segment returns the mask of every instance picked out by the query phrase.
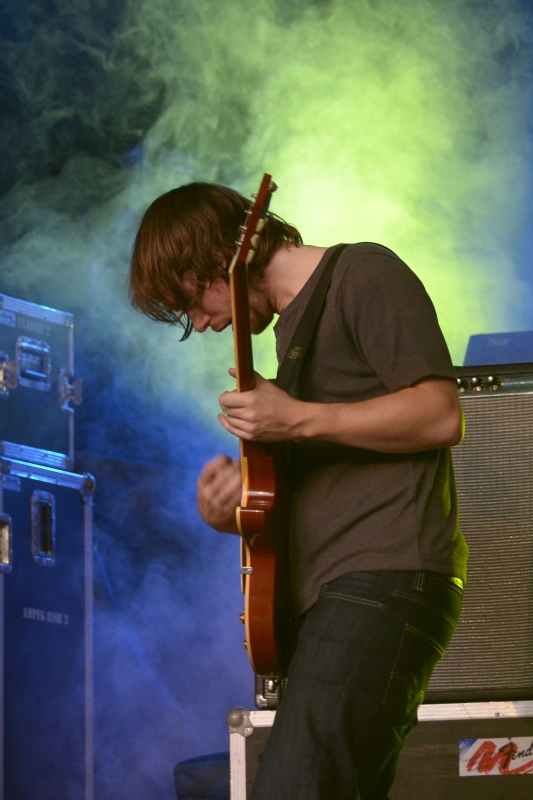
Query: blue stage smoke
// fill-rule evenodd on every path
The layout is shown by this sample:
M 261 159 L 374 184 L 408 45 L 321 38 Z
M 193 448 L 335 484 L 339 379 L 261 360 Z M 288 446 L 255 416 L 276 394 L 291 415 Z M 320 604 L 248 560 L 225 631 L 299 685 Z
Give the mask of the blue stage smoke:
M 172 800 L 172 768 L 178 760 L 227 748 L 225 713 L 234 705 L 252 705 L 252 676 L 242 644 L 237 538 L 213 533 L 199 520 L 194 489 L 202 463 L 220 451 L 236 455 L 236 442 L 217 426 L 217 396 L 233 384 L 226 371 L 233 361 L 231 332 L 205 334 L 180 345 L 180 332 L 144 319 L 128 306 L 125 287 L 131 246 L 143 210 L 159 193 L 190 180 L 214 180 L 251 192 L 264 170 L 277 166 L 275 208 L 311 236 L 324 235 L 319 245 L 383 235 L 385 245 L 398 246 L 429 286 L 457 361 L 461 362 L 469 334 L 505 325 L 513 331 L 532 326 L 531 152 L 532 22 L 527 3 L 516 0 L 405 0 L 261 0 L 253 6 L 243 0 L 148 0 L 35 0 L 30 4 L 4 0 L 0 6 L 0 146 L 0 291 L 75 313 L 78 373 L 85 379 L 85 401 L 77 413 L 78 467 L 96 473 L 96 582 L 97 799 Z M 270 332 L 256 344 L 259 370 L 271 378 L 275 366 Z

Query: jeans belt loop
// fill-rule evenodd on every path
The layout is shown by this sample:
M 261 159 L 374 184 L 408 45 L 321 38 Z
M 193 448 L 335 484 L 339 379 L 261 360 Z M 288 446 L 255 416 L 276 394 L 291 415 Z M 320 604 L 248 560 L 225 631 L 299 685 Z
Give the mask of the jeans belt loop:
M 424 592 L 425 586 L 426 575 L 425 571 L 417 571 L 415 577 L 415 582 L 414 589 L 420 592 Z

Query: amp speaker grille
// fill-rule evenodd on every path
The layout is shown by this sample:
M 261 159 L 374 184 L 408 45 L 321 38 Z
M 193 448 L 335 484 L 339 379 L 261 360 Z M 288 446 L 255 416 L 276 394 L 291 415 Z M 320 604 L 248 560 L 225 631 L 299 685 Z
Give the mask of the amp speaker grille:
M 481 393 L 462 397 L 467 433 L 464 442 L 452 450 L 458 492 L 461 527 L 470 548 L 468 583 L 465 591 L 462 615 L 454 638 L 446 654 L 434 672 L 425 702 L 477 701 L 532 698 L 533 694 L 533 391 L 517 393 Z

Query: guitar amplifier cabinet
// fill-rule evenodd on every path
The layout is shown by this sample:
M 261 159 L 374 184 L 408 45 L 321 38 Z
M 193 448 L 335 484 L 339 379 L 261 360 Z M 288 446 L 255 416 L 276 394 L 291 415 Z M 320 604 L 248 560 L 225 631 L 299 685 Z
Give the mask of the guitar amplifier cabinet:
M 457 368 L 459 390 L 466 423 L 465 440 L 452 450 L 459 502 L 460 525 L 470 548 L 467 583 L 462 613 L 456 633 L 445 655 L 434 672 L 425 702 L 524 700 L 533 699 L 533 364 Z
M 533 702 L 506 702 L 421 705 L 418 711 L 418 724 L 407 736 L 400 756 L 396 778 L 389 795 L 391 800 L 412 800 L 419 797 L 428 800 L 528 800 L 533 796 Z M 230 748 L 230 800 L 248 800 L 259 764 L 275 717 L 275 711 L 252 711 L 236 708 L 228 713 Z
M 0 699 L 3 711 L 2 749 L 3 761 L 0 779 L 0 800 L 93 800 L 93 644 L 92 619 L 93 597 L 92 564 L 93 543 L 92 502 L 94 484 L 93 477 L 3 458 L 0 462 L 0 616 L 3 665 Z
M 18 460 L 50 466 L 61 469 L 72 469 L 74 456 L 74 406 L 81 403 L 81 380 L 74 378 L 74 323 L 72 314 L 0 294 L 0 455 Z

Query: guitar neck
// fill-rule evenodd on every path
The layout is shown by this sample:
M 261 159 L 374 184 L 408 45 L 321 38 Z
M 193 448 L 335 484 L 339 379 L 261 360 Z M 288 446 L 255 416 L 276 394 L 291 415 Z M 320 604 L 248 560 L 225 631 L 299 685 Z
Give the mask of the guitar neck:
M 266 222 L 260 217 L 267 212 L 272 192 L 277 189 L 269 174 L 265 172 L 254 204 L 246 213 L 246 219 L 240 228 L 242 232 L 237 245 L 237 250 L 229 269 L 230 281 L 236 372 L 237 391 L 242 392 L 255 389 L 255 378 L 253 360 L 248 289 L 248 265 L 253 259 L 259 238 L 258 234 Z
M 255 380 L 250 321 L 250 312 L 248 292 L 247 265 L 243 262 L 236 262 L 230 272 L 230 285 L 233 311 L 232 316 L 235 357 L 237 391 L 249 391 L 255 387 Z

